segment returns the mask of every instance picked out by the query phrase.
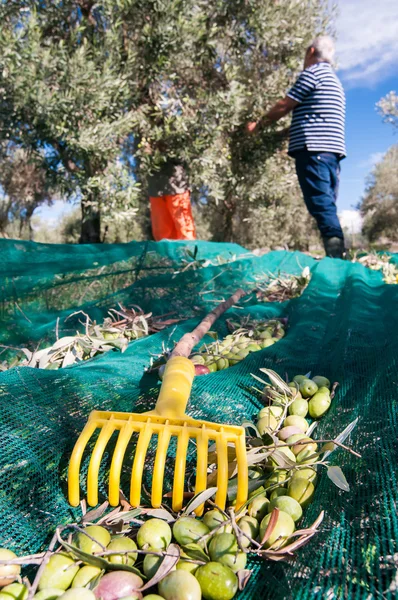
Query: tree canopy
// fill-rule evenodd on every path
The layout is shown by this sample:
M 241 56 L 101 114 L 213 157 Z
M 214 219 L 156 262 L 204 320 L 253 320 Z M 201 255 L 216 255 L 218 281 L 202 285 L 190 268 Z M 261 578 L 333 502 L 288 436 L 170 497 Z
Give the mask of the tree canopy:
M 81 201 L 83 218 L 81 241 L 100 242 L 100 218 L 111 220 L 132 218 L 138 209 L 142 214 L 147 204 L 146 179 L 164 159 L 172 157 L 188 165 L 194 199 L 201 209 L 211 231 L 211 223 L 217 214 L 219 239 L 234 239 L 252 210 L 273 204 L 271 189 L 275 189 L 277 181 L 293 180 L 293 168 L 286 161 L 280 171 L 266 164 L 284 144 L 277 127 L 271 128 L 257 140 L 243 136 L 243 127 L 248 118 L 260 116 L 289 86 L 302 64 L 304 49 L 316 32 L 325 30 L 330 19 L 327 0 L 229 0 L 61 0 L 11 0 L 0 2 L 0 46 L 1 142 L 23 148 L 45 174 L 47 185 L 63 197 Z M 298 195 L 284 193 L 287 220 L 291 219 L 292 207 Z M 303 209 L 303 226 L 307 219 Z

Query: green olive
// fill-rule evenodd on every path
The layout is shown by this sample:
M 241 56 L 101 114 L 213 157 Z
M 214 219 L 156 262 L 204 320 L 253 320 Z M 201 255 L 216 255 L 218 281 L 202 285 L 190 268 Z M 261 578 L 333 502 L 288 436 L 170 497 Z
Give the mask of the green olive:
M 297 383 L 300 387 L 301 382 L 307 379 L 306 376 L 302 375 L 297 375 L 293 377 L 293 382 Z
M 159 568 L 163 560 L 163 556 L 158 556 L 154 554 L 146 554 L 143 561 L 143 571 L 145 575 L 150 580 L 155 574 Z
M 200 600 L 202 596 L 200 586 L 195 576 L 187 571 L 180 569 L 167 574 L 165 578 L 160 581 L 158 585 L 158 589 L 161 596 L 165 598 L 165 600 Z
M 240 570 L 245 568 L 247 560 L 247 555 L 243 552 L 239 552 L 239 549 L 235 535 L 231 533 L 223 533 L 213 536 L 208 547 L 210 557 L 212 561 L 219 562 L 229 567 L 235 573 Z
M 330 406 L 331 402 L 330 396 L 318 392 L 313 396 L 309 402 L 309 413 L 312 418 L 317 419 L 321 418 L 328 410 Z
M 119 537 L 111 540 L 107 547 L 107 551 L 119 551 L 136 550 L 137 546 L 134 541 L 130 538 L 126 537 Z M 133 566 L 137 558 L 137 553 L 132 552 L 127 554 L 121 554 L 109 555 L 107 558 L 111 564 L 123 564 Z
M 304 434 L 307 430 L 309 426 L 308 422 L 304 418 L 297 415 L 290 415 L 285 419 L 283 423 L 283 427 L 292 426 L 299 428 Z
M 93 591 L 92 591 L 87 588 L 71 588 L 58 597 L 61 600 L 96 600 L 96 597 Z
M 307 415 L 308 411 L 308 403 L 309 402 L 304 399 L 296 399 L 290 404 L 288 409 L 289 415 L 295 415 L 299 416 L 304 417 Z
M 227 358 L 219 358 L 217 361 L 217 369 L 218 371 L 227 369 L 229 366 L 229 362 Z
M 34 600 L 55 600 L 60 596 L 64 594 L 65 590 L 64 590 L 57 588 L 46 588 L 36 593 L 34 597 L 33 596 Z
M 285 455 L 286 457 L 287 458 L 293 462 L 296 462 L 296 458 L 294 454 L 291 449 L 287 446 L 285 445 L 276 445 L 275 450 Z M 279 465 L 278 460 L 280 460 L 276 458 L 271 454 L 268 459 L 267 463 L 270 465 L 281 466 L 286 466 L 286 462 L 284 465 Z M 279 443 L 284 444 L 284 441 Z
M 101 569 L 97 567 L 90 565 L 83 565 L 79 570 L 73 580 L 71 587 L 74 588 L 81 588 L 85 587 L 96 577 L 101 573 Z
M 276 418 L 271 414 L 267 414 L 269 415 L 264 416 L 258 421 L 256 425 L 260 435 L 263 435 L 270 432 L 270 431 L 274 431 L 277 427 L 278 426 L 278 422 Z
M 270 513 L 276 508 L 290 515 L 295 522 L 301 518 L 303 513 L 301 505 L 293 498 L 287 495 L 283 495 L 272 500 L 268 508 L 268 512 Z
M 0 594 L 0 600 L 25 600 L 28 596 L 28 590 L 26 586 L 21 583 L 11 583 L 1 589 Z
M 218 527 L 218 532 L 222 533 L 223 532 L 232 532 L 232 528 L 229 524 L 224 527 L 219 527 L 220 524 L 227 520 L 227 517 L 223 513 L 216 509 L 208 510 L 204 515 L 202 521 L 210 530 L 212 530 Z
M 317 388 L 323 387 L 330 388 L 331 382 L 326 377 L 322 376 L 315 376 L 311 378 L 314 383 L 319 387 Z
M 297 470 L 294 471 L 292 476 L 292 480 L 295 479 L 299 478 L 301 479 L 305 479 L 314 483 L 317 477 L 317 474 L 315 469 L 311 467 L 302 467 Z
M 306 440 L 310 443 L 303 445 L 301 449 L 296 456 L 297 463 L 302 464 L 311 464 L 316 462 L 317 458 L 316 454 L 318 446 L 311 438 L 307 437 Z
M 203 536 L 210 532 L 210 528 L 203 522 L 190 517 L 181 517 L 176 520 L 173 526 L 173 534 L 178 544 L 183 545 L 198 541 Z
M 267 509 L 269 502 L 268 498 L 264 495 L 265 496 L 259 496 L 255 498 L 248 506 L 248 512 L 249 516 L 254 518 L 260 521 L 267 513 Z
M 200 567 L 199 568 L 196 573 L 196 577 L 200 585 L 202 595 L 205 600 L 232 600 L 238 589 L 238 579 L 235 573 L 228 567 L 220 563 L 212 561 Z
M 241 531 L 252 539 L 256 540 L 258 533 L 259 529 L 259 525 L 258 520 L 254 517 L 246 515 L 240 519 L 237 524 Z M 251 542 L 245 535 L 241 535 L 241 547 L 245 548 L 249 547 Z
M 163 520 L 155 518 L 151 518 L 140 527 L 137 534 L 137 543 L 140 548 L 166 549 L 171 542 L 172 534 L 170 526 Z
M 279 419 L 283 413 L 283 409 L 281 406 L 275 405 L 271 405 L 273 406 L 267 406 L 261 409 L 257 415 L 257 419 L 261 420 L 260 419 L 267 416 L 271 414 L 275 419 L 279 420 Z
M 278 497 L 285 496 L 288 494 L 287 489 L 287 488 L 282 487 L 278 487 L 271 492 L 270 497 L 270 501 L 271 501 Z
M 295 528 L 294 521 L 290 515 L 281 510 L 278 514 L 276 523 L 270 536 L 264 544 L 264 548 L 279 549 L 285 545 L 290 535 L 294 532 Z M 262 541 L 272 515 L 272 513 L 270 513 L 265 516 L 260 525 L 259 541 Z
M 56 553 L 51 556 L 43 571 L 38 585 L 38 589 L 41 590 L 48 588 L 57 588 L 66 590 L 71 584 L 76 574 L 79 570 L 79 566 L 74 561 L 71 557 L 63 553 Z
M 287 444 L 292 444 L 291 449 L 296 458 L 302 454 L 303 457 L 312 455 L 317 449 L 317 444 L 310 438 L 303 434 L 296 434 L 289 437 L 286 441 Z M 301 442 L 309 442 L 305 444 Z M 302 453 L 304 449 L 304 455 Z
M 96 525 L 90 525 L 84 529 L 84 533 L 79 531 L 74 537 L 74 542 L 78 548 L 87 553 L 92 554 L 103 551 L 107 546 L 111 540 L 111 536 L 108 530 L 103 527 Z
M 303 398 L 307 398 L 312 396 L 317 392 L 318 388 L 318 386 L 313 381 L 309 379 L 306 379 L 301 382 L 300 387 L 300 393 L 302 394 Z
M 14 581 L 21 570 L 21 566 L 16 564 L 9 565 L 0 565 L 0 588 L 6 586 Z M 17 558 L 16 554 L 10 550 L 4 548 L 0 548 L 0 560 L 12 560 Z
M 307 479 L 303 479 L 299 477 L 293 477 L 288 485 L 288 495 L 298 501 L 303 508 L 305 508 L 312 501 L 314 493 L 315 488 L 313 483 Z
M 283 469 L 277 469 L 268 477 L 263 486 L 267 489 L 273 487 L 274 489 L 282 484 L 282 486 L 287 477 L 287 470 Z

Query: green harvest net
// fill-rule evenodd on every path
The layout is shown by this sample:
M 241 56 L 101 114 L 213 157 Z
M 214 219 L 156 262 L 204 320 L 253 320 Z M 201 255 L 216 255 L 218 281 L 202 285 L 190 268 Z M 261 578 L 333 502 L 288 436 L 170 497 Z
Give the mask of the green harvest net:
M 0 374 L 0 544 L 21 554 L 43 550 L 57 523 L 75 520 L 80 514 L 66 502 L 66 470 L 71 449 L 92 408 L 139 412 L 153 407 L 159 388 L 156 375 L 144 372 L 152 357 L 174 342 L 218 302 L 241 286 L 251 289 L 270 272 L 299 273 L 309 265 L 313 278 L 301 297 L 280 304 L 260 303 L 252 295 L 222 318 L 213 329 L 225 335 L 225 318 L 249 315 L 258 318 L 288 316 L 289 332 L 279 343 L 253 354 L 232 368 L 195 379 L 188 411 L 195 417 L 220 422 L 238 423 L 254 415 L 260 406 L 248 389 L 253 383 L 252 374 L 262 367 L 274 368 L 281 376 L 311 371 L 341 382 L 330 412 L 319 424 L 316 437 L 334 437 L 358 416 L 360 420 L 349 441 L 362 455 L 361 460 L 338 449 L 330 459 L 341 466 L 352 489 L 348 494 L 335 487 L 325 474 L 320 477 L 315 499 L 306 511 L 305 524 L 311 524 L 323 508 L 327 514 L 319 532 L 291 563 L 253 562 L 254 574 L 239 598 L 318 599 L 396 598 L 398 546 L 397 487 L 398 312 L 396 306 L 398 286 L 383 284 L 382 275 L 358 264 L 328 259 L 317 261 L 301 253 L 272 252 L 259 258 L 237 245 L 187 242 L 139 243 L 109 246 L 63 246 L 1 241 L 0 289 L 1 299 L 1 343 L 9 346 L 34 345 L 41 340 L 54 342 L 57 319 L 60 335 L 79 327 L 79 314 L 65 322 L 70 313 L 82 310 L 100 322 L 112 306 L 135 304 L 158 315 L 172 312 L 185 319 L 180 325 L 131 343 L 125 353 L 110 352 L 84 363 L 56 371 L 15 368 Z

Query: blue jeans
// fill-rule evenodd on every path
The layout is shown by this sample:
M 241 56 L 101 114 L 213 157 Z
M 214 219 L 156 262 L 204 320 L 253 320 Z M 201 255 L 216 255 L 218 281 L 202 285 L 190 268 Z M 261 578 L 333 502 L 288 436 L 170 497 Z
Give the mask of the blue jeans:
M 336 204 L 338 189 L 340 170 L 339 158 L 336 154 L 329 152 L 312 152 L 305 150 L 295 153 L 296 169 L 297 175 L 307 208 L 310 213 L 316 220 L 319 229 L 323 238 L 337 237 L 343 239 L 344 237 L 337 214 L 337 209 Z

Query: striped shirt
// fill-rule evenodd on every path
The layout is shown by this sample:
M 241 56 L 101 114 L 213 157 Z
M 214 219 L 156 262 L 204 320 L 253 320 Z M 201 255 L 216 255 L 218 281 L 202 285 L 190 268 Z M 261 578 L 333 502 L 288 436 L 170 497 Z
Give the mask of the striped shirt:
M 325 61 L 310 66 L 301 73 L 296 82 L 286 95 L 292 99 L 300 103 L 294 110 L 290 129 L 289 154 L 293 156 L 296 151 L 305 150 L 319 152 L 331 152 L 336 153 L 342 158 L 346 156 L 345 139 L 345 96 L 343 88 L 331 65 Z

